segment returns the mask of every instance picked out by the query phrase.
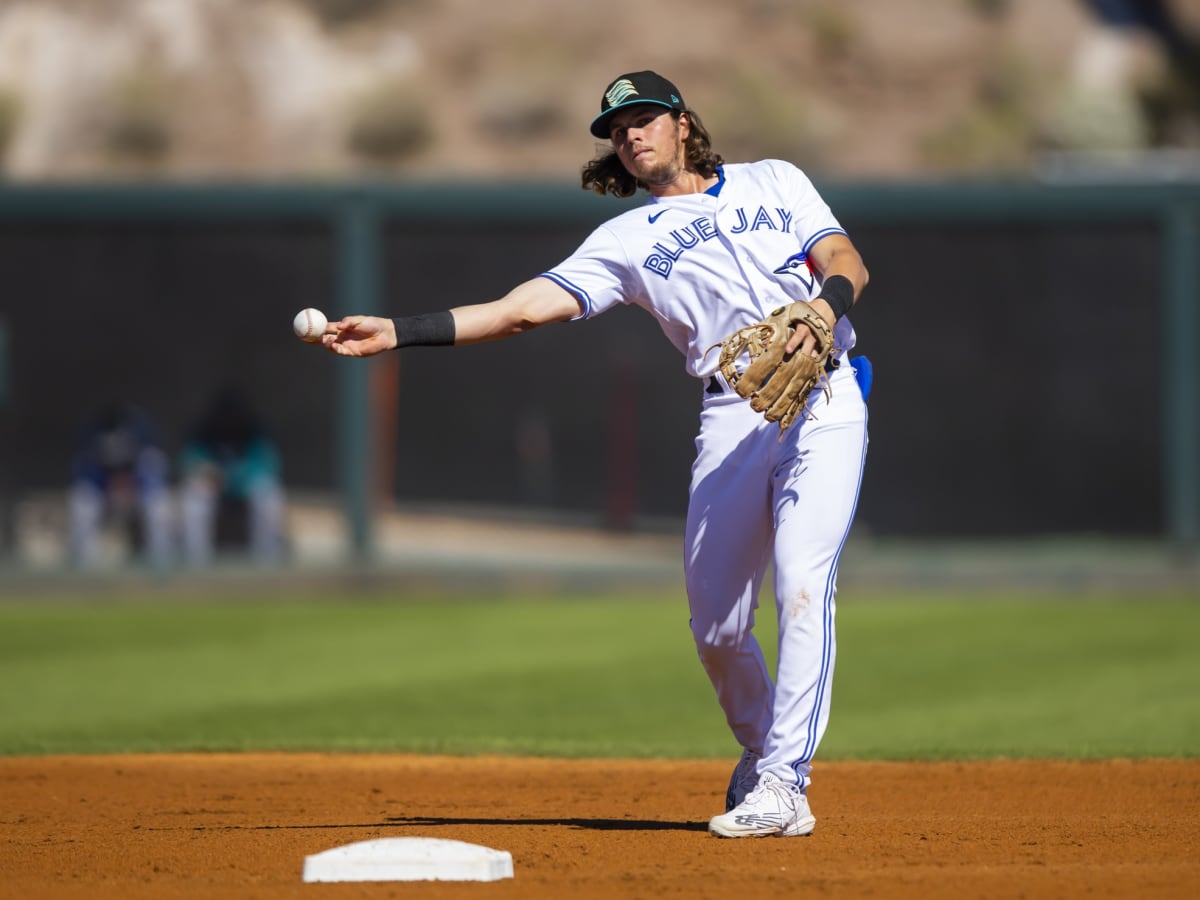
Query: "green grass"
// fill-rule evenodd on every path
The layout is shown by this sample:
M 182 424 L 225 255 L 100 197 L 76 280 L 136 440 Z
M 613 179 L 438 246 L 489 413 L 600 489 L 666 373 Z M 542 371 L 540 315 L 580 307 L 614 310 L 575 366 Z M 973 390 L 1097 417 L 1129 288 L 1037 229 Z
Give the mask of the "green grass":
M 1200 748 L 1200 602 L 1183 596 L 1136 600 L 1096 597 L 1075 601 L 1044 595 L 1016 599 L 1000 595 L 971 602 L 901 599 L 885 604 L 844 605 L 840 620 L 840 676 L 835 684 L 834 720 L 824 747 L 825 754 L 869 758 L 1063 757 L 1083 758 L 1196 756 Z
M 10 600 L 0 605 L 0 754 L 241 749 L 367 750 L 596 756 L 724 757 L 736 752 L 691 643 L 682 595 L 527 597 L 409 596 L 283 601 L 226 598 L 208 603 L 172 598 L 119 602 L 82 598 Z M 1000 595 L 843 597 L 838 619 L 839 651 L 832 719 L 822 758 L 1186 757 L 1200 748 L 1200 601 L 1181 595 L 1131 601 L 1103 596 Z M 771 649 L 773 630 L 760 624 L 760 640 Z

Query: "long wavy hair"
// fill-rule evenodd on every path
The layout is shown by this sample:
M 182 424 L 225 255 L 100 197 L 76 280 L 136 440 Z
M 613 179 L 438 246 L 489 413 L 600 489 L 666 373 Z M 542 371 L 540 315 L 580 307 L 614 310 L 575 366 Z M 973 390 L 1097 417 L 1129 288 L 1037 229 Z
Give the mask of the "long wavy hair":
M 589 189 L 600 195 L 610 194 L 622 198 L 627 198 L 635 194 L 638 189 L 647 189 L 646 185 L 628 172 L 613 149 L 587 162 L 581 171 L 582 188 Z M 669 111 L 677 124 L 681 113 L 686 113 L 690 123 L 690 131 L 685 146 L 686 161 L 706 178 L 715 176 L 717 167 L 723 163 L 723 157 L 712 149 L 710 136 L 697 114 L 690 109 Z

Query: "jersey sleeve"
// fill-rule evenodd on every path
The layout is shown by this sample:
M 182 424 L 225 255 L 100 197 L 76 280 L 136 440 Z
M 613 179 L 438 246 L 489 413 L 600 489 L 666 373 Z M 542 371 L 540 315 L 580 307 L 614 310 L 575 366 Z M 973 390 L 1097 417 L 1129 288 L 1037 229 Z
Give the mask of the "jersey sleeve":
M 788 195 L 794 198 L 792 213 L 794 233 L 801 244 L 802 250 L 806 255 L 817 241 L 832 234 L 846 234 L 830 208 L 806 174 L 793 164 L 776 161 L 778 176 L 786 182 Z
M 813 246 L 822 239 L 831 235 L 846 233 L 810 179 L 800 170 L 789 163 L 782 163 L 782 177 L 789 179 L 789 195 L 796 198 L 793 210 L 794 234 L 801 244 L 803 253 L 806 257 Z M 856 346 L 856 335 L 848 315 L 839 318 L 834 327 L 834 342 L 843 356 Z
M 587 319 L 619 304 L 631 302 L 630 267 L 626 250 L 614 231 L 605 224 L 598 228 L 568 257 L 557 265 L 542 273 L 542 277 L 550 279 L 580 300 L 582 312 L 577 318 Z

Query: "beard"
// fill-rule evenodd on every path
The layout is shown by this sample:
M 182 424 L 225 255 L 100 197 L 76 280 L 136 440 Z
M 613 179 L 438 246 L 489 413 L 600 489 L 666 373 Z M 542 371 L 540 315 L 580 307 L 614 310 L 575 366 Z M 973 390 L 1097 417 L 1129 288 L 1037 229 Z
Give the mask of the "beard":
M 670 159 L 657 162 L 637 176 L 639 180 L 648 185 L 665 185 L 670 184 L 676 180 L 684 169 L 682 162 L 676 159 Z

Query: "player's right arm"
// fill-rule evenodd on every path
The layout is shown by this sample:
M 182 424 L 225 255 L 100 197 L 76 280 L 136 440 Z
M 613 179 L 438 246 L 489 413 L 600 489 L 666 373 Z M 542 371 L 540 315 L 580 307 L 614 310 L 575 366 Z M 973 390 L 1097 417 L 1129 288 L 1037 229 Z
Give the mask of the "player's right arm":
M 451 310 L 455 324 L 455 345 L 462 345 L 479 343 L 511 337 L 550 323 L 570 320 L 581 315 L 581 306 L 577 298 L 555 282 L 543 277 L 537 277 L 519 285 L 502 298 L 488 303 L 458 307 Z
M 485 303 L 456 307 L 446 312 L 394 319 L 374 316 L 351 315 L 331 324 L 321 342 L 331 351 L 346 356 L 369 356 L 399 347 L 415 345 L 463 345 L 481 343 L 511 337 L 550 323 L 570 320 L 581 315 L 581 305 L 574 295 L 547 278 L 538 277 L 519 285 L 499 299 Z

